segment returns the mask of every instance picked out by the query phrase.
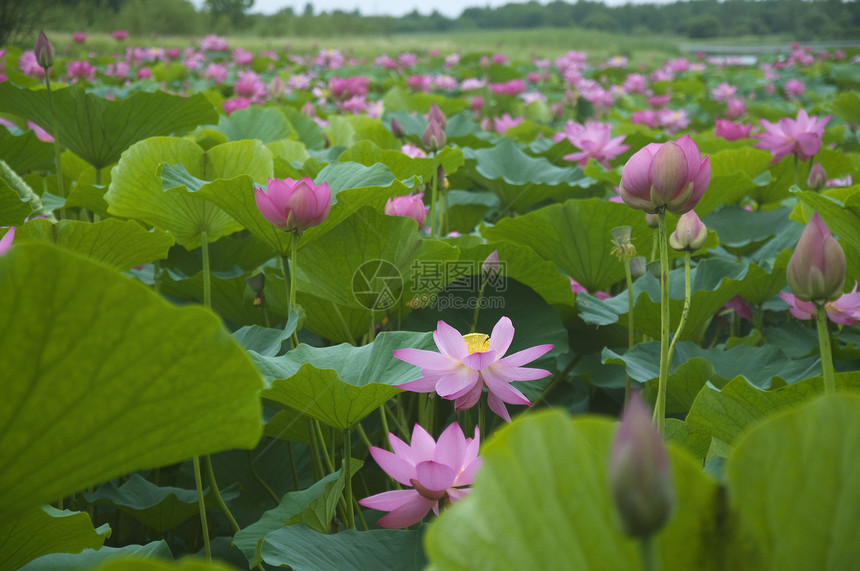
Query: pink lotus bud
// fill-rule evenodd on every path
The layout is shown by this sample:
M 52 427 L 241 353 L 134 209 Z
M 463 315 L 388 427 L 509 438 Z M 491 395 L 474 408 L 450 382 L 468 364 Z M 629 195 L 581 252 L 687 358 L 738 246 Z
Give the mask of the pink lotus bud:
M 440 126 L 443 131 L 446 127 L 447 123 L 445 115 L 441 110 L 436 104 L 437 103 L 432 103 L 429 110 L 428 115 L 429 120 L 435 120 Z
M 13 226 L 5 233 L 0 241 L 0 257 L 11 247 L 14 237 L 15 233 L 15 227 Z
M 399 138 L 403 138 L 405 134 L 404 128 L 401 122 L 396 119 L 392 119 L 390 127 L 391 127 L 391 131 L 395 137 Z
M 413 218 L 418 224 L 419 231 L 425 226 L 427 213 L 427 209 L 423 202 L 423 192 L 418 194 L 389 198 L 384 209 L 385 214 L 393 216 L 403 216 Z
M 444 130 L 438 122 L 432 118 L 431 118 L 422 136 L 422 142 L 426 150 L 433 152 L 437 151 L 444 147 L 447 140 Z
M 816 161 L 810 169 L 807 180 L 807 184 L 809 188 L 816 191 L 826 187 L 828 181 L 826 172 L 820 162 Z
M 683 214 L 694 208 L 707 188 L 710 181 L 710 167 L 709 156 L 702 159 L 698 148 L 689 136 L 684 136 L 676 140 L 661 144 L 651 143 L 633 155 L 624 166 L 619 191 L 625 203 L 632 207 L 651 213 L 667 210 L 677 214 Z
M 34 51 L 38 65 L 46 70 L 51 67 L 52 67 L 54 59 L 54 48 L 43 31 L 40 31 L 34 47 Z
M 75 43 L 79 43 L 80 44 L 85 42 L 86 40 L 86 34 L 82 32 L 77 32 L 72 34 L 72 39 Z
M 694 211 L 691 210 L 681 216 L 678 222 L 675 230 L 669 237 L 669 244 L 674 250 L 683 251 L 687 250 L 692 252 L 701 248 L 707 238 L 708 232 L 706 227 L 701 221 Z
M 318 225 L 327 217 L 331 206 L 331 191 L 326 181 L 318 186 L 308 176 L 300 180 L 296 180 L 288 178 L 284 180 L 269 178 L 266 190 L 255 186 L 255 197 L 257 205 L 261 213 L 266 219 L 279 228 L 286 231 L 295 231 L 300 233 L 310 227 Z
M 810 220 L 802 234 L 788 264 L 787 271 L 788 284 L 794 295 L 800 300 L 821 303 L 838 299 L 842 294 L 846 277 L 847 265 L 845 254 L 841 246 L 831 234 L 827 227 L 816 212 Z
M 127 30 L 118 30 L 120 29 L 112 31 L 112 36 L 115 40 L 119 41 L 123 41 L 127 39 L 129 34 Z
M 674 505 L 674 490 L 667 451 L 662 439 L 652 422 L 650 414 L 637 391 L 633 391 L 621 417 L 621 424 L 612 443 L 609 464 L 609 480 L 610 490 L 623 531 L 629 536 L 643 538 L 653 535 L 663 527 L 669 519 Z
M 481 269 L 484 276 L 493 276 L 498 274 L 500 270 L 500 264 L 498 250 L 494 250 L 482 263 Z

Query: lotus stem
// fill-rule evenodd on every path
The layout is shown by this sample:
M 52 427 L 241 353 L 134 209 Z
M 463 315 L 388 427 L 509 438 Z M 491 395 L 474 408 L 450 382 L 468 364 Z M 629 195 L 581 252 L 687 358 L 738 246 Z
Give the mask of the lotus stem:
M 660 260 L 661 312 L 660 364 L 658 382 L 658 390 L 653 419 L 660 434 L 664 434 L 665 414 L 665 407 L 669 365 L 668 361 L 670 324 L 669 289 L 668 246 L 668 238 L 666 228 L 665 211 L 658 211 L 658 225 L 660 252 Z
M 815 303 L 816 311 L 816 322 L 819 340 L 824 388 L 825 395 L 831 395 L 835 393 L 835 373 L 834 369 L 831 344 L 826 313 L 824 305 Z
M 0 176 L 19 196 L 22 200 L 30 204 L 32 211 L 30 217 L 44 216 L 52 223 L 56 223 L 57 219 L 52 212 L 45 209 L 39 195 L 35 193 L 32 189 L 16 172 L 11 169 L 5 161 L 0 160 Z
M 632 349 L 635 344 L 634 313 L 634 298 L 632 286 L 632 274 L 630 264 L 631 260 L 627 259 L 624 263 L 625 271 L 625 275 L 628 297 L 628 350 Z M 627 372 L 625 383 L 624 401 L 626 404 L 629 398 L 631 377 Z
M 685 298 L 681 316 L 678 327 L 669 347 L 667 359 L 667 367 L 671 365 L 671 361 L 673 357 L 676 345 L 679 340 L 682 333 L 688 316 L 691 303 L 691 251 L 685 250 Z
M 351 430 L 346 428 L 343 435 L 344 439 L 343 466 L 345 481 L 344 494 L 345 492 L 346 515 L 347 519 L 345 523 L 348 529 L 356 529 L 355 521 L 351 472 Z
M 203 492 L 200 465 L 200 461 L 198 456 L 193 456 L 192 461 L 193 465 L 198 504 L 203 538 L 206 561 L 211 562 L 212 560 L 206 511 L 205 500 Z
M 58 127 L 58 122 L 53 99 L 52 91 L 50 83 L 50 73 L 45 69 L 45 78 L 46 88 L 53 125 L 55 165 L 57 178 L 57 186 L 58 196 L 65 199 L 64 187 L 61 160 L 60 156 L 61 152 Z M 65 206 L 60 211 L 60 218 L 64 218 Z

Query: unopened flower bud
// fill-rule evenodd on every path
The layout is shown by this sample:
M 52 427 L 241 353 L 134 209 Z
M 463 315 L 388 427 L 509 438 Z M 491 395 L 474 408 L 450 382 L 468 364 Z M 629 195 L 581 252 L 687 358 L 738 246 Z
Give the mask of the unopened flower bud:
M 807 180 L 808 187 L 812 190 L 820 190 L 826 187 L 827 183 L 827 174 L 820 162 L 816 161 L 810 169 Z
M 395 137 L 399 138 L 403 138 L 405 134 L 404 128 L 401 122 L 393 118 L 390 125 L 391 131 Z
M 441 110 L 436 104 L 437 103 L 432 103 L 429 110 L 428 115 L 428 120 L 435 120 L 440 126 L 444 130 L 447 125 L 447 121 L 445 115 Z
M 631 276 L 633 280 L 637 279 L 642 276 L 646 273 L 646 258 L 643 256 L 636 256 L 630 260 L 630 264 Z
M 481 267 L 482 271 L 482 275 L 487 277 L 497 275 L 500 270 L 500 266 L 498 250 L 494 250 L 483 262 Z
M 54 59 L 54 48 L 43 31 L 40 31 L 34 47 L 34 51 L 38 65 L 46 70 L 51 67 L 52 67 Z
M 659 224 L 659 219 L 657 214 L 646 213 L 645 216 L 646 223 L 650 228 L 654 229 L 658 228 Z
M 847 264 L 844 251 L 816 212 L 812 217 L 803 232 L 787 266 L 787 282 L 795 297 L 803 301 L 812 301 L 821 304 L 838 299 L 843 293 L 844 282 L 846 278 Z
M 445 133 L 441 126 L 438 122 L 431 118 L 422 136 L 422 142 L 426 150 L 431 152 L 435 152 L 443 148 L 447 140 Z
M 680 251 L 694 251 L 700 249 L 704 244 L 707 238 L 708 232 L 706 227 L 701 221 L 692 209 L 691 210 L 681 216 L 678 222 L 675 230 L 669 237 L 669 245 L 674 249 Z
M 610 490 L 623 532 L 632 537 L 645 538 L 657 533 L 669 520 L 674 506 L 675 496 L 667 450 L 638 391 L 633 391 L 621 417 L 621 423 L 612 444 L 609 462 L 609 480 Z

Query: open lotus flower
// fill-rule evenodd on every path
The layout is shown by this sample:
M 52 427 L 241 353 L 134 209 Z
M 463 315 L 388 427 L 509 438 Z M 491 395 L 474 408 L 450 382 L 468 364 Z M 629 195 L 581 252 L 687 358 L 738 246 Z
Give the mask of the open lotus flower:
M 300 180 L 296 180 L 288 178 L 283 180 L 270 178 L 266 189 L 255 188 L 255 197 L 257 205 L 262 215 L 270 222 L 282 230 L 301 232 L 313 226 L 319 225 L 327 216 L 331 207 L 331 192 L 326 181 L 318 186 L 309 177 L 305 177 Z
M 803 301 L 813 301 L 819 303 L 836 300 L 842 295 L 846 276 L 847 266 L 845 254 L 841 246 L 833 236 L 817 212 L 815 212 L 803 232 L 787 266 L 787 282 L 794 296 Z
M 389 439 L 393 452 L 371 446 L 369 450 L 376 463 L 390 476 L 401 484 L 413 488 L 385 492 L 360 500 L 359 504 L 365 507 L 390 512 L 378 521 L 380 526 L 388 528 L 404 528 L 421 521 L 431 509 L 438 515 L 440 502 L 445 505 L 455 502 L 465 496 L 470 489 L 462 487 L 471 484 L 482 461 L 478 458 L 479 442 L 479 430 L 475 428 L 474 438 L 466 438 L 458 423 L 452 423 L 440 436 L 438 442 L 417 423 L 413 430 L 410 446 L 389 432 Z
M 433 336 L 440 353 L 412 348 L 394 350 L 393 355 L 400 360 L 421 367 L 421 378 L 395 386 L 405 390 L 424 393 L 435 392 L 443 398 L 454 401 L 456 411 L 472 408 L 478 401 L 485 385 L 488 390 L 488 403 L 491 410 L 510 423 L 510 416 L 504 403 L 532 406 L 531 402 L 518 390 L 511 385 L 511 381 L 524 381 L 540 379 L 550 375 L 549 371 L 521 366 L 538 358 L 553 348 L 552 344 L 535 346 L 505 357 L 514 335 L 514 328 L 509 318 L 503 316 L 494 327 L 491 336 L 474 332 L 464 336 L 443 321 L 439 321 Z
M 796 119 L 782 118 L 776 124 L 761 118 L 760 123 L 765 130 L 758 137 L 760 141 L 753 146 L 771 151 L 774 156 L 772 162 L 777 162 L 786 156 L 793 154 L 800 160 L 810 160 L 820 149 L 826 125 L 832 116 L 828 115 L 820 119 L 815 116 L 809 116 L 804 109 L 800 109 L 797 114 Z
M 702 158 L 699 149 L 688 135 L 662 144 L 651 143 L 633 155 L 623 167 L 621 183 L 618 188 L 622 198 L 627 205 L 651 213 L 664 210 L 678 214 L 686 213 L 694 208 L 708 187 L 711 171 L 709 157 Z
M 824 304 L 825 312 L 829 320 L 838 324 L 851 326 L 860 323 L 860 295 L 857 291 L 857 281 L 850 293 L 844 294 L 837 299 Z M 815 304 L 809 301 L 803 301 L 788 293 L 783 292 L 779 295 L 789 306 L 789 310 L 794 317 L 803 320 L 810 320 L 815 318 L 816 311 Z

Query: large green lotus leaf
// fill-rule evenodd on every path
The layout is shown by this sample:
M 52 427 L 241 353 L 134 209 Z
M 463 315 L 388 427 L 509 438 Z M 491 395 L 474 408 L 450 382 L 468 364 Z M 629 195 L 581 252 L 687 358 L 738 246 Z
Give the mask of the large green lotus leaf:
M 279 160 L 290 165 L 294 163 L 298 163 L 302 165 L 311 158 L 307 152 L 307 147 L 300 141 L 283 139 L 281 140 L 273 141 L 266 144 L 266 146 L 272 153 L 274 160 Z M 278 178 L 276 174 L 275 178 Z
M 521 150 L 512 139 L 503 138 L 499 143 L 490 148 L 474 150 L 465 149 L 464 153 L 467 163 L 465 172 L 477 183 L 497 194 L 500 199 L 503 208 L 521 212 L 529 206 L 542 202 L 548 199 L 563 200 L 575 197 L 584 197 L 592 194 L 588 189 L 594 184 L 593 180 L 583 174 L 579 168 L 574 166 L 560 167 L 554 166 L 542 157 L 531 157 Z
M 445 220 L 445 227 L 443 231 L 456 231 L 466 235 L 472 234 L 480 222 L 484 220 L 489 212 L 499 207 L 499 199 L 493 192 L 485 191 L 447 190 L 445 196 L 446 203 Z
M 790 258 L 792 254 L 792 250 L 783 250 L 770 267 L 766 267 L 753 263 L 748 266 L 748 271 L 742 282 L 739 294 L 751 304 L 760 305 L 766 302 L 785 288 L 787 282 L 786 269 Z
M 53 91 L 53 101 L 57 119 L 59 143 L 98 169 L 117 162 L 123 152 L 136 142 L 159 135 L 182 134 L 201 124 L 214 123 L 219 115 L 203 94 L 187 96 L 170 95 L 162 91 L 137 92 L 126 98 L 112 101 L 87 92 L 84 87 L 74 85 Z M 47 91 L 18 88 L 7 81 L 0 85 L 0 110 L 18 115 L 46 127 L 55 123 Z
M 767 169 L 771 157 L 770 153 L 756 148 L 747 147 L 742 149 L 729 149 L 710 154 L 711 179 L 707 190 L 702 197 L 695 208 L 696 212 L 702 219 L 713 211 L 724 205 L 736 204 L 747 193 L 757 190 L 762 184 L 755 182 L 754 178 Z
M 702 220 L 710 230 L 716 230 L 719 236 L 720 245 L 736 253 L 761 245 L 772 237 L 780 235 L 797 223 L 789 218 L 791 207 L 783 207 L 771 210 L 747 211 L 737 205 L 730 205 L 718 209 Z
M 608 419 L 592 417 L 569 418 L 557 411 L 544 411 L 526 415 L 498 431 L 482 449 L 483 465 L 477 474 L 470 495 L 442 513 L 428 531 L 425 542 L 432 569 L 636 569 L 640 563 L 636 543 L 624 535 L 617 524 L 608 484 L 608 452 L 617 426 Z M 657 536 L 663 570 L 718 569 L 720 544 L 713 530 L 719 496 L 718 486 L 702 472 L 700 464 L 683 451 L 670 446 L 670 458 L 677 501 L 674 516 Z
M 356 307 L 352 304 L 348 306 L 336 303 L 304 292 L 297 295 L 297 303 L 304 311 L 306 316 L 303 328 L 315 333 L 328 340 L 332 343 L 353 343 L 367 333 L 371 317 L 378 323 L 387 317 L 392 318 L 400 306 L 393 307 L 386 312 L 378 311 L 371 316 L 370 311 L 362 307 Z M 283 307 L 287 306 L 286 296 L 275 288 L 275 297 L 281 297 Z
M 787 158 L 774 165 L 770 166 L 759 175 L 753 179 L 757 186 L 746 195 L 760 205 L 777 205 L 790 196 L 790 188 L 797 183 L 793 159 Z M 802 181 L 806 178 L 804 173 Z
M 681 334 L 681 339 L 695 339 L 722 306 L 739 292 L 749 266 L 718 258 L 709 258 L 699 263 L 691 272 L 692 299 L 685 328 Z M 660 281 L 649 272 L 633 283 L 634 297 L 635 327 L 641 334 L 660 338 Z M 628 309 L 628 300 L 626 291 L 612 298 L 600 300 L 585 292 L 577 294 L 577 306 L 580 310 L 580 315 L 585 322 L 597 325 L 607 325 L 619 322 L 626 324 Z M 676 331 L 682 314 L 684 291 L 684 268 L 669 271 L 670 325 L 672 332 Z
M 29 202 L 22 201 L 18 193 L 9 186 L 6 181 L 0 178 L 0 226 L 16 226 L 22 224 L 31 213 L 32 208 Z
M 807 405 L 770 418 L 741 437 L 729 457 L 726 469 L 726 483 L 740 548 L 736 552 L 737 560 L 728 564 L 734 569 L 817 569 L 834 571 L 855 568 L 860 557 L 860 544 L 857 540 L 857 531 L 860 526 L 860 486 L 857 481 L 860 470 L 860 395 L 843 393 L 815 399 Z
M 119 487 L 113 482 L 108 482 L 92 492 L 84 492 L 83 497 L 88 503 L 96 505 L 111 505 L 130 515 L 145 525 L 159 532 L 165 532 L 173 529 L 185 521 L 200 514 L 196 490 L 171 487 L 160 487 L 150 482 L 135 472 Z M 214 492 L 206 488 L 206 500 L 210 506 L 216 505 Z M 229 494 L 225 492 L 224 499 L 229 500 Z
M 401 114 L 419 119 L 413 112 L 424 114 L 428 112 L 432 103 L 436 103 L 448 118 L 467 109 L 468 103 L 460 98 L 454 98 L 443 95 L 420 92 L 408 92 L 400 86 L 395 86 L 388 90 L 383 97 L 385 111 L 395 111 L 391 115 L 400 119 Z M 423 127 L 416 133 L 420 136 L 423 131 Z
M 350 147 L 361 140 L 371 140 L 379 146 L 386 149 L 400 148 L 399 140 L 375 118 L 361 115 L 340 115 L 330 117 L 329 126 L 324 130 L 328 135 L 331 146 L 337 146 Z
M 324 148 L 326 144 L 322 128 L 310 117 L 303 114 L 297 109 L 290 107 L 286 107 L 281 109 L 286 116 L 297 133 L 298 138 L 305 146 L 308 149 L 320 150 Z
M 86 209 L 104 218 L 106 218 L 110 216 L 107 210 L 108 206 L 103 197 L 107 187 L 75 182 L 68 190 L 68 194 L 65 201 L 65 208 L 73 208 L 77 207 Z
M 268 386 L 261 394 L 262 397 L 297 410 L 336 428 L 346 429 L 401 391 L 393 386 L 416 379 L 421 375 L 413 366 L 392 356 L 393 349 L 408 347 L 427 349 L 434 347 L 431 333 L 388 332 L 380 334 L 371 344 L 357 347 L 345 343 L 331 347 L 317 348 L 302 344 L 282 357 L 264 357 L 252 352 L 248 352 Z
M 715 437 L 731 445 L 748 428 L 762 419 L 779 411 L 809 400 L 823 391 L 823 382 L 820 376 L 809 378 L 797 383 L 768 390 L 763 390 L 752 385 L 741 375 L 728 383 L 720 391 L 706 386 L 695 400 L 687 418 L 687 424 L 705 429 Z M 860 373 L 856 372 L 836 373 L 837 388 L 856 391 L 860 386 Z
M 0 127 L 0 159 L 7 163 L 12 170 L 18 173 L 27 173 L 33 171 L 51 171 L 55 168 L 54 157 L 54 144 L 41 141 L 32 130 L 17 135 L 12 133 L 5 127 Z
M 79 553 L 73 554 L 67 554 L 55 553 L 42 556 L 32 561 L 21 569 L 21 571 L 88 571 L 107 561 L 129 557 L 142 559 L 153 558 L 170 560 L 172 556 L 169 546 L 163 539 L 143 545 L 129 545 L 119 548 L 104 546 L 98 549 L 86 549 Z
M 342 305 L 358 308 L 369 308 L 378 303 L 374 293 L 383 291 L 375 288 L 386 284 L 373 282 L 380 264 L 390 273 L 391 281 L 386 290 L 396 296 L 402 292 L 402 301 L 410 301 L 418 291 L 424 294 L 424 283 L 417 283 L 421 264 L 433 264 L 438 267 L 457 258 L 457 250 L 442 241 L 422 238 L 418 235 L 416 222 L 409 217 L 390 216 L 366 206 L 354 212 L 340 224 L 299 250 L 298 259 L 298 290 Z M 428 293 L 434 293 L 446 284 L 441 283 Z M 369 292 L 364 296 L 358 295 L 363 291 Z
M 548 206 L 519 217 L 502 219 L 495 226 L 482 228 L 481 234 L 491 241 L 509 241 L 531 247 L 543 258 L 556 263 L 563 272 L 571 276 L 589 291 L 608 290 L 611 285 L 625 278 L 624 266 L 611 253 L 612 247 L 611 230 L 620 226 L 630 226 L 632 230 L 632 242 L 640 253 L 650 252 L 653 232 L 646 224 L 642 213 L 624 205 L 594 198 L 587 200 L 570 200 L 562 204 Z
M 290 492 L 283 496 L 278 506 L 263 513 L 258 521 L 242 529 L 235 534 L 233 543 L 240 549 L 248 560 L 250 567 L 258 566 L 261 561 L 260 551 L 265 537 L 270 533 L 283 527 L 303 523 L 316 532 L 323 534 L 329 531 L 338 500 L 344 488 L 343 468 L 324 477 L 306 490 Z M 363 463 L 353 459 L 351 472 L 353 476 Z
M 228 322 L 238 324 L 253 324 L 260 325 L 266 323 L 262 309 L 253 305 L 255 295 L 248 287 L 245 274 L 235 275 L 231 273 L 224 275 L 220 272 L 213 272 L 210 280 L 212 309 Z M 176 276 L 169 272 L 159 280 L 162 295 L 203 303 L 203 273 L 199 272 L 190 277 Z M 270 320 L 276 321 L 285 313 L 271 304 L 267 298 L 266 302 Z
M 205 151 L 195 143 L 179 138 L 156 137 L 139 142 L 126 151 L 112 173 L 113 177 L 105 199 L 109 205 L 109 213 L 118 216 L 139 219 L 170 232 L 180 244 L 191 250 L 201 245 L 200 231 L 205 228 L 208 233 L 207 238 L 211 242 L 242 229 L 242 225 L 216 205 L 195 195 L 191 180 L 184 181 L 185 192 L 164 192 L 160 167 L 164 164 L 173 165 L 180 163 L 194 180 L 228 179 L 224 184 L 245 185 L 248 176 L 255 181 L 265 181 L 272 173 L 271 154 L 260 141 L 241 141 L 222 144 Z
M 267 244 L 279 255 L 289 254 L 292 233 L 283 231 L 263 217 L 256 203 L 253 179 L 249 176 L 243 175 L 227 180 L 223 179 L 207 182 L 192 176 L 182 164 L 172 165 L 165 164 L 161 170 L 162 184 L 165 191 L 193 192 L 194 196 L 206 200 L 225 212 L 255 236 Z
M 406 180 L 413 176 L 418 176 L 428 184 L 433 174 L 433 159 L 428 157 L 412 158 L 397 150 L 383 149 L 371 141 L 365 140 L 357 143 L 342 153 L 338 159 L 342 162 L 350 161 L 369 166 L 378 163 L 386 164 L 397 179 Z M 455 173 L 464 163 L 463 150 L 447 146 L 438 152 L 437 164 L 442 166 L 446 174 Z
M 231 448 L 252 448 L 261 435 L 259 398 L 260 378 L 244 351 L 232 340 L 217 316 L 199 307 L 174 308 L 140 284 L 100 264 L 49 245 L 32 243 L 13 246 L 0 260 L 0 343 L 3 347 L 4 397 L 0 403 L 0 418 L 4 419 L 0 440 L 0 514 L 5 522 L 32 508 L 124 473 L 174 463 L 195 455 Z
M 237 141 L 249 139 L 257 139 L 264 143 L 297 137 L 297 134 L 281 111 L 274 107 L 263 107 L 254 105 L 232 112 L 229 116 L 221 115 L 218 120 L 217 129 L 226 135 L 228 141 Z
M 148 231 L 132 220 L 121 221 L 113 217 L 94 223 L 71 220 L 62 220 L 55 225 L 44 219 L 32 220 L 21 226 L 16 234 L 16 244 L 31 241 L 48 242 L 95 260 L 122 271 L 157 260 L 166 258 L 174 240 L 168 233 L 161 231 Z
M 330 535 L 325 535 L 301 525 L 295 525 L 274 531 L 266 536 L 261 549 L 262 561 L 273 566 L 288 566 L 295 571 L 316 571 L 320 569 L 336 569 L 346 571 L 363 571 L 369 569 L 396 569 L 400 571 L 419 571 L 426 565 L 426 558 L 421 545 L 422 533 L 416 530 L 378 530 L 364 531 L 346 530 Z
M 703 429 L 689 425 L 689 424 L 675 418 L 665 418 L 665 433 L 664 437 L 667 442 L 672 442 L 685 449 L 696 458 L 703 459 L 707 456 L 711 443 L 711 437 L 710 433 Z
M 78 553 L 88 548 L 99 549 L 110 534 L 110 526 L 104 525 L 95 530 L 89 515 L 85 512 L 74 512 L 66 510 L 59 510 L 47 505 L 40 508 L 34 507 L 22 512 L 17 519 L 5 519 L 0 526 L 0 570 L 15 570 L 31 560 L 50 553 Z
M 504 280 L 511 278 L 528 286 L 537 293 L 550 305 L 574 305 L 575 298 L 568 278 L 559 272 L 555 264 L 540 257 L 529 247 L 506 241 L 476 246 L 470 248 L 462 247 L 458 262 L 470 261 L 475 275 L 480 275 L 482 263 L 494 251 L 498 252 L 500 267 L 499 277 L 493 279 Z
M 780 347 L 770 344 L 759 347 L 739 345 L 726 349 L 721 347 L 703 348 L 690 341 L 681 341 L 676 346 L 673 362 L 670 366 L 670 391 L 677 381 L 675 388 L 680 394 L 694 397 L 706 380 L 718 386 L 738 376 L 742 376 L 759 388 L 769 388 L 776 378 L 790 384 L 803 380 L 819 369 L 818 358 L 811 358 L 795 360 L 789 359 Z M 642 383 L 657 379 L 659 371 L 659 341 L 638 344 L 623 354 L 607 349 L 603 351 L 604 362 L 624 365 L 631 378 Z
M 845 91 L 840 93 L 834 97 L 830 105 L 832 112 L 843 119 L 847 123 L 851 123 L 855 124 L 860 123 L 860 92 L 856 91 Z
M 143 559 L 132 557 L 122 557 L 107 561 L 95 569 L 95 571 L 239 571 L 236 567 L 219 561 L 207 562 L 203 558 L 186 557 L 176 562 L 157 559 Z
M 841 204 L 828 196 L 808 191 L 794 193 L 800 201 L 818 212 L 830 231 L 844 244 L 855 249 L 860 249 L 860 189 L 856 189 L 853 193 L 845 196 Z M 804 217 L 807 221 L 809 216 Z

